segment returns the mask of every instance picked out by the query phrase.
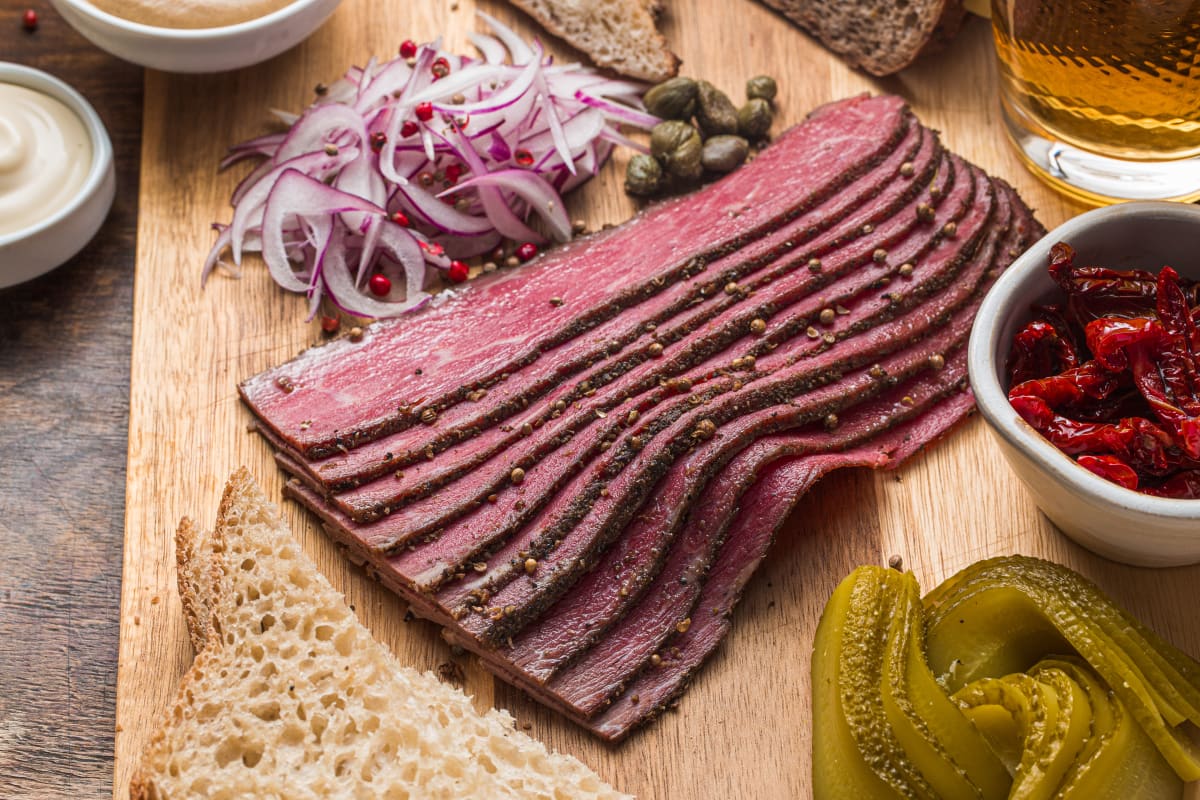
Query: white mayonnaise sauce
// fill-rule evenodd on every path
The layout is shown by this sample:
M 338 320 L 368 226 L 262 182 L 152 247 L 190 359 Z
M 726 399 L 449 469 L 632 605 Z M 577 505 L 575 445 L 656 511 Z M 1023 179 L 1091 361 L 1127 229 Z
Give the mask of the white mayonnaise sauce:
M 92 142 L 82 120 L 61 101 L 27 87 L 0 82 L 0 236 L 28 228 L 55 214 L 75 198 L 83 186 L 92 162 Z

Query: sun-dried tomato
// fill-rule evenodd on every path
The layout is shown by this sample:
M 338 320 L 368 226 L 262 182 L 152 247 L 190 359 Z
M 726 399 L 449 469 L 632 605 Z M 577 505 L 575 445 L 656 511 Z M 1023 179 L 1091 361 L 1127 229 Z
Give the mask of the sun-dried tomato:
M 1089 455 L 1085 454 L 1078 457 L 1077 463 L 1097 475 L 1124 487 L 1133 490 L 1138 489 L 1139 479 L 1136 471 L 1126 463 L 1114 455 Z
M 1200 470 L 1191 470 L 1178 473 L 1159 486 L 1142 490 L 1146 493 L 1157 496 L 1178 499 L 1200 499 Z
M 1122 271 L 1105 267 L 1074 265 L 1074 250 L 1062 242 L 1051 249 L 1049 274 L 1066 295 L 1062 304 L 1034 308 L 1035 318 L 1017 333 L 1009 359 L 1010 401 L 1023 419 L 1086 469 L 1127 488 L 1167 497 L 1200 497 L 1200 284 L 1182 279 L 1170 266 L 1156 274 L 1141 270 Z

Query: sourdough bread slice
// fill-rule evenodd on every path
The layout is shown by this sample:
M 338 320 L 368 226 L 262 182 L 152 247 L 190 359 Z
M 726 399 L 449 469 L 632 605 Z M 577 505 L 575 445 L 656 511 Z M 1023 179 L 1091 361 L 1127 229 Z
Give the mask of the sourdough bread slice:
M 680 60 L 669 48 L 665 39 L 657 30 L 655 20 L 661 8 L 657 0 L 512 0 L 513 4 L 533 17 L 547 30 L 588 55 L 595 64 L 628 76 L 653 82 L 661 82 L 677 74 Z
M 807 31 L 853 66 L 861 68 L 877 76 L 891 75 L 909 65 L 920 56 L 941 49 L 958 32 L 966 13 L 962 0 L 842 0 L 836 3 L 825 0 L 762 0 Z
M 232 475 L 222 500 L 215 531 L 204 535 L 186 518 L 176 534 L 180 589 L 191 638 L 201 646 L 193 666 L 183 679 L 175 703 L 152 738 L 130 787 L 133 800 L 196 798 L 547 798 L 623 798 L 575 758 L 549 753 L 542 744 L 515 730 L 512 718 L 501 710 L 479 715 L 466 695 L 432 676 L 403 667 L 357 620 L 342 598 L 304 555 L 274 508 L 244 469 Z

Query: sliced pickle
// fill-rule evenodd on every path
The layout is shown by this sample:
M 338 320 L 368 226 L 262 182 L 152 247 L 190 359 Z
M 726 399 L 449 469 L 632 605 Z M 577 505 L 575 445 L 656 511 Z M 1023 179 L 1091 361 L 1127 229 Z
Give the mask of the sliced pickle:
M 935 588 L 925 599 L 928 618 L 926 633 L 928 663 L 947 690 L 953 692 L 980 678 L 1026 671 L 1046 655 L 1077 652 L 1110 687 L 1180 777 L 1186 780 L 1200 779 L 1200 750 L 1185 730 L 1176 729 L 1185 719 L 1200 725 L 1200 665 L 1149 631 L 1078 574 L 1049 562 L 1019 555 L 977 562 Z
M 1092 710 L 1087 693 L 1064 671 L 1046 667 L 1037 677 L 1021 673 L 998 678 L 984 678 L 972 683 L 955 693 L 954 698 L 977 725 L 997 752 L 1019 753 L 1014 769 L 1010 800 L 1050 800 L 1055 797 L 1064 777 L 1072 767 L 1077 756 L 1084 748 L 1091 729 Z M 1011 726 L 994 726 L 996 714 L 1005 712 L 1010 716 Z
M 986 747 L 979 733 L 937 682 L 927 664 L 924 651 L 924 611 L 917 582 L 911 573 L 903 575 L 893 570 L 883 570 L 886 582 L 903 598 L 892 618 L 884 664 L 882 696 L 889 722 L 906 753 L 942 798 L 979 797 L 1000 800 L 1008 796 L 1011 780 L 1001 761 Z
M 924 612 L 915 578 L 882 568 L 864 567 L 855 571 L 838 587 L 822 615 L 814 647 L 813 664 L 814 718 L 813 796 L 818 800 L 841 798 L 1004 798 L 1007 794 L 1009 776 L 978 733 L 935 680 L 924 659 L 922 637 Z
M 813 788 L 815 800 L 853 800 L 857 798 L 885 798 L 906 796 L 900 777 L 888 768 L 889 759 L 899 755 L 899 748 L 870 754 L 874 766 L 868 764 L 865 755 L 859 748 L 842 705 L 840 687 L 843 664 L 843 641 L 851 604 L 851 597 L 857 581 L 855 572 L 841 582 L 826 605 L 815 636 L 812 663 L 813 731 Z M 877 770 L 889 773 L 887 781 L 878 776 Z
M 1174 771 L 1116 696 L 1085 663 L 1075 658 L 1044 659 L 1030 673 L 1036 677 L 1045 669 L 1057 669 L 1068 675 L 1085 691 L 1092 708 L 1091 734 L 1061 783 L 1059 796 L 1064 800 L 1124 800 L 1135 796 L 1157 800 L 1179 800 L 1183 793 L 1183 781 Z

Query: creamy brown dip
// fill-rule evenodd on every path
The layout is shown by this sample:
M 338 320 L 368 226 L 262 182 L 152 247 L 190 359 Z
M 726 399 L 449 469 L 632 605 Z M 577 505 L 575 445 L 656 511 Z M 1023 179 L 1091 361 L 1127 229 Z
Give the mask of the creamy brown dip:
M 142 24 L 160 27 L 197 29 L 226 26 L 258 18 L 291 4 L 294 0 L 90 0 L 96 7 L 115 16 Z

